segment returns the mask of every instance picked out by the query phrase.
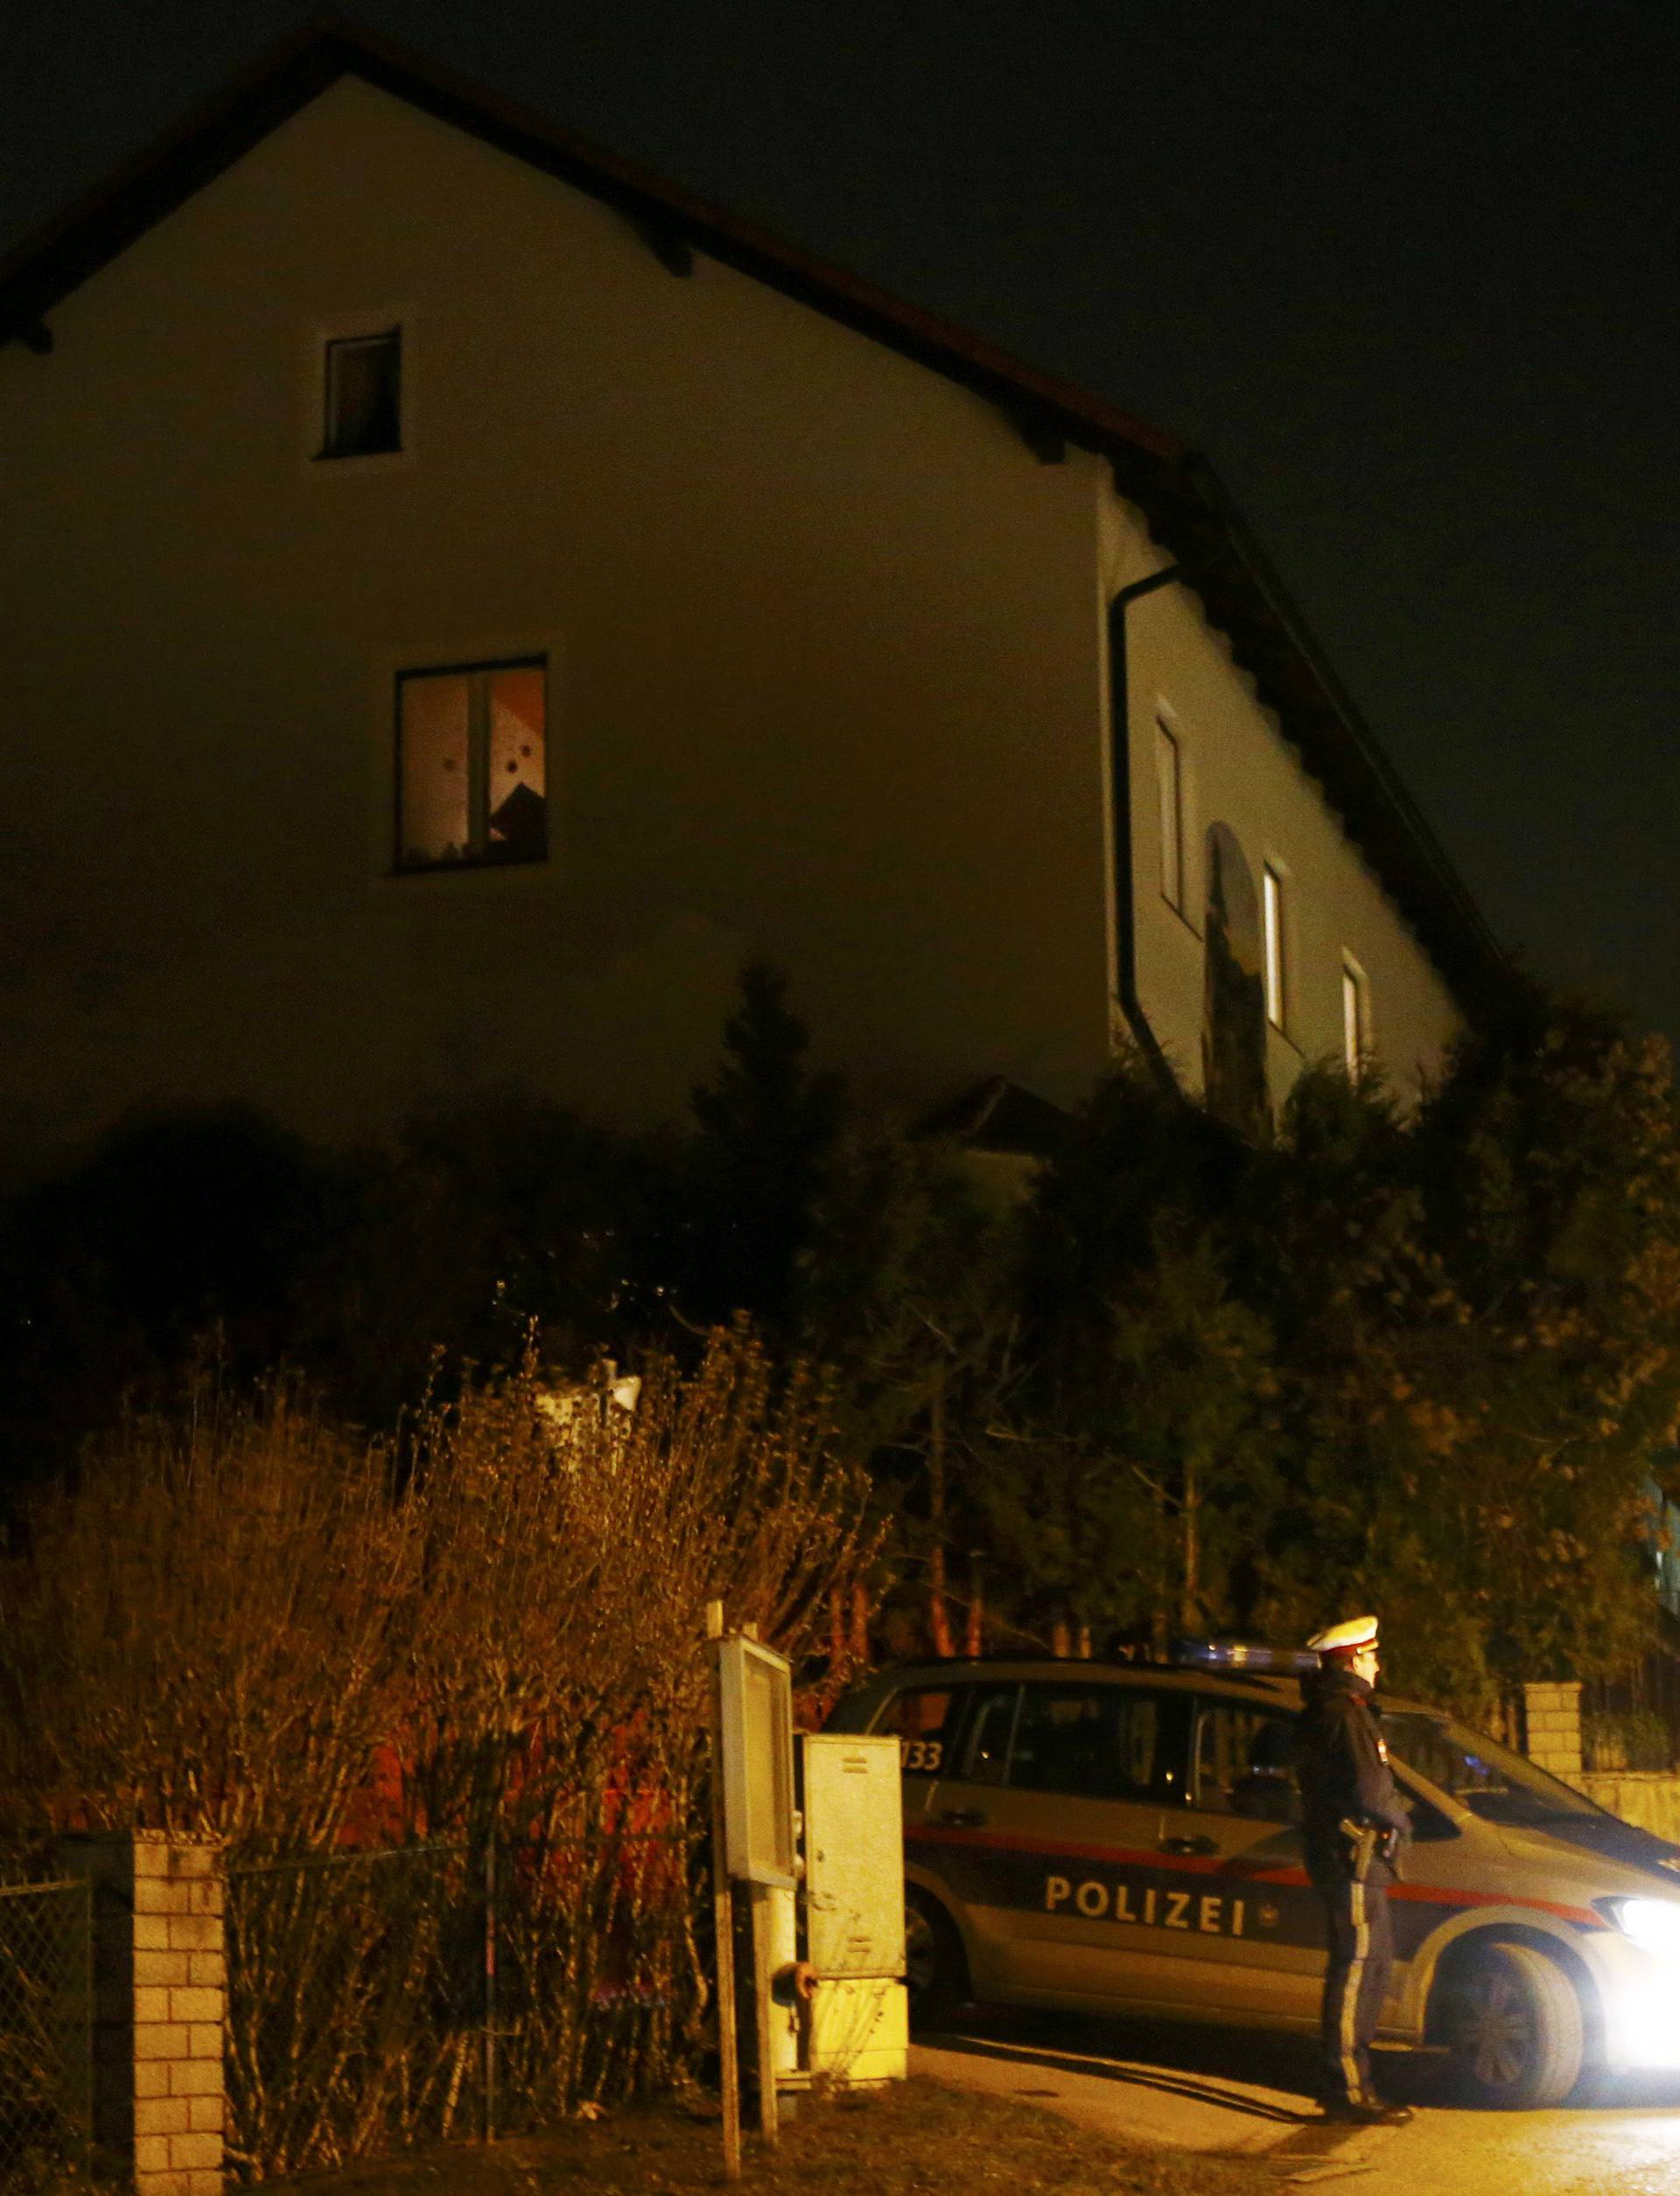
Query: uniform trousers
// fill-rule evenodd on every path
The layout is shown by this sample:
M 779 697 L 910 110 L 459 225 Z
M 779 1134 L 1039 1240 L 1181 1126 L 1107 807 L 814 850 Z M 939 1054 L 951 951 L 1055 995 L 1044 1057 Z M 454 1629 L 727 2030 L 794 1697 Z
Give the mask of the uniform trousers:
M 1326 1913 L 1328 1955 L 1322 1999 L 1321 2030 L 1326 2102 L 1376 2102 L 1368 2049 L 1382 2012 L 1393 1964 L 1393 1944 L 1386 1883 L 1340 1877 L 1314 1884 Z

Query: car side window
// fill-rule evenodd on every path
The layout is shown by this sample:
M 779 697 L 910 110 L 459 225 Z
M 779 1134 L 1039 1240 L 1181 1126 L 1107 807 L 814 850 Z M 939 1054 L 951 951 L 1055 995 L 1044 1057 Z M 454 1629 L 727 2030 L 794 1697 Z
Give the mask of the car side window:
M 1020 1687 L 1013 1684 L 975 1689 L 960 1747 L 960 1765 L 957 1773 L 962 1781 L 1000 1786 L 1004 1783 Z
M 1198 1705 L 1192 1804 L 1202 1811 L 1284 1823 L 1298 1823 L 1300 1817 L 1299 1796 L 1292 1773 L 1293 1719 L 1233 1703 L 1210 1703 Z
M 906 1775 L 936 1776 L 948 1771 L 948 1756 L 961 1707 L 960 1689 L 948 1686 L 910 1689 L 895 1695 L 874 1726 L 877 1734 L 898 1737 L 901 1772 Z
M 1413 1840 L 1419 1843 L 1440 1842 L 1458 1838 L 1461 1834 L 1459 1827 L 1418 1792 L 1404 1775 L 1396 1775 L 1396 1781 L 1410 1817 Z
M 1159 1702 L 1152 1696 L 1116 1685 L 1048 1682 L 1026 1684 L 1010 1760 L 1009 1782 L 1012 1787 L 1104 1800 L 1149 1800 L 1156 1796 L 1162 1720 Z

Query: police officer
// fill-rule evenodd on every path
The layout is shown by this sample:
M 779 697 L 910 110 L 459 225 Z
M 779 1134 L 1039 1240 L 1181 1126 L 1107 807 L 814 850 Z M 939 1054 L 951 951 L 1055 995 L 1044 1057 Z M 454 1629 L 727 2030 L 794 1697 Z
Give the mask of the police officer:
M 1304 1838 L 1307 1872 L 1326 1910 L 1328 1950 L 1322 2004 L 1326 2115 L 1338 2120 L 1391 2125 L 1410 2118 L 1408 2109 L 1384 2105 L 1372 2086 L 1369 2051 L 1393 1963 L 1387 1890 L 1397 1875 L 1400 1851 L 1410 1835 L 1410 1820 L 1393 1780 L 1372 1700 L 1378 1667 L 1377 1619 L 1368 1615 L 1334 1625 L 1307 1642 L 1320 1656 L 1320 1668 L 1301 1682 L 1305 1710 L 1297 1729 L 1297 1771 L 1302 1795 Z

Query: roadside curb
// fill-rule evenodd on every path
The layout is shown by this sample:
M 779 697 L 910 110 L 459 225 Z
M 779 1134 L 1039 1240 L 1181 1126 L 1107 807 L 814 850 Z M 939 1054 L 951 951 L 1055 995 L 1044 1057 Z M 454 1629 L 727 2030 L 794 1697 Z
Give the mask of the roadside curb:
M 1265 2159 L 1290 2143 L 1304 2144 L 1303 2167 L 1325 2158 L 1327 2138 L 1340 2152 L 1371 2131 L 1319 2123 L 1298 2095 L 1252 2082 L 1082 2051 L 1075 2046 L 1005 2037 L 951 2036 L 912 2044 L 911 2069 L 950 2087 L 1018 2098 L 1082 2126 L 1125 2140 L 1204 2154 Z

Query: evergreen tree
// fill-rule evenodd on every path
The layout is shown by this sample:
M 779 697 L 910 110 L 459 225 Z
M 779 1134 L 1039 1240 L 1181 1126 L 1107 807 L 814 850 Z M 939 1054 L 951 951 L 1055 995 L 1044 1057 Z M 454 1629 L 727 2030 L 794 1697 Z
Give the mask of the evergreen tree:
M 799 1261 L 811 1240 L 812 1216 L 844 1116 L 844 1085 L 838 1074 L 808 1068 L 808 1032 L 788 1005 L 784 975 L 761 962 L 743 969 L 740 1007 L 724 1026 L 723 1063 L 714 1081 L 694 1089 L 691 1102 L 696 1130 L 690 1150 L 692 1220 L 683 1309 L 690 1318 L 707 1324 L 744 1313 L 774 1336 L 788 1334 Z
M 964 1563 L 979 1530 L 972 1486 L 976 1452 L 1013 1378 L 1020 1212 L 982 1178 L 960 1150 L 936 1139 L 913 1139 L 887 1123 L 856 1129 L 840 1143 L 815 1213 L 815 1234 L 799 1290 L 802 1346 L 837 1370 L 844 1423 L 850 1443 L 874 1459 L 877 1507 L 887 1531 L 884 1560 L 900 1584 L 884 1618 L 897 1647 L 907 1653 L 956 1654 L 981 1638 L 977 1589 Z
M 1605 1011 L 1525 986 L 1459 1046 L 1414 1116 L 1402 1122 L 1381 1094 L 1309 1078 L 1288 1111 L 1262 1215 L 1250 1225 L 1256 1287 L 1275 1308 L 1278 1339 L 1280 1465 L 1290 1495 L 1270 1535 L 1270 1616 L 1282 1629 L 1303 1631 L 1345 1605 L 1382 1605 L 1396 1672 L 1411 1686 L 1484 1712 L 1523 1678 L 1593 1675 L 1628 1665 L 1653 1635 L 1657 1610 L 1643 1569 L 1651 1479 L 1664 1467 L 1680 1414 L 1680 1131 L 1666 1046 L 1637 1038 Z

